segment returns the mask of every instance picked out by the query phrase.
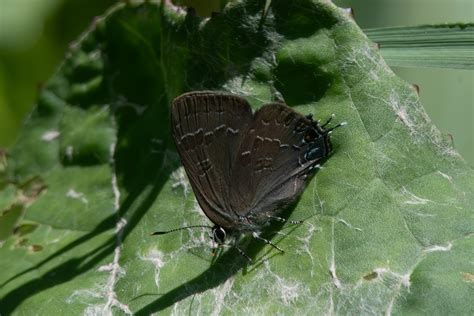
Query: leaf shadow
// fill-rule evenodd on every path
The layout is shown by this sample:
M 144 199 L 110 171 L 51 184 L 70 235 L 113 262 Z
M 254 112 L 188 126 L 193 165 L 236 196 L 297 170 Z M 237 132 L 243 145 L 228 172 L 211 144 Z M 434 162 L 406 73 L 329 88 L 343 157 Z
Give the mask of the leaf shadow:
M 103 220 L 91 231 L 71 242 L 31 267 L 20 272 L 0 284 L 0 289 L 28 274 L 35 271 L 41 271 L 47 264 L 51 264 L 56 259 L 60 261 L 63 254 L 73 257 L 50 268 L 39 276 L 21 284 L 8 292 L 0 299 L 0 314 L 10 315 L 23 301 L 40 292 L 70 281 L 76 277 L 98 266 L 113 253 L 117 245 L 117 234 L 115 233 L 103 243 L 82 255 L 74 257 L 74 250 L 81 246 L 90 242 L 100 235 L 116 229 L 121 218 L 126 218 L 127 222 L 122 231 L 121 244 L 125 241 L 128 236 L 135 228 L 152 205 L 173 171 L 177 168 L 177 161 L 166 161 L 166 151 L 160 152 L 151 159 L 149 153 L 145 151 L 137 151 L 136 147 L 147 148 L 147 139 L 142 135 L 169 135 L 168 124 L 164 123 L 162 129 L 158 129 L 152 133 L 147 133 L 147 127 L 127 129 L 123 128 L 118 131 L 119 139 L 129 138 L 128 146 L 122 146 L 115 152 L 116 170 L 117 178 L 122 178 L 124 182 L 122 189 L 127 194 L 116 213 L 109 216 Z M 146 172 L 132 173 L 136 165 L 129 162 L 134 159 L 139 160 Z M 167 145 L 166 139 L 163 146 Z
M 23 301 L 36 294 L 44 290 L 51 288 L 69 281 L 95 267 L 102 261 L 114 252 L 116 245 L 116 237 L 112 235 L 106 242 L 85 254 L 79 257 L 68 260 L 52 268 L 45 272 L 40 276 L 21 285 L 8 292 L 2 299 L 0 304 L 1 308 L 1 314 L 7 315 L 12 313 Z M 77 247 L 109 229 L 115 228 L 116 216 L 111 216 L 98 225 L 95 230 L 72 242 L 29 269 L 21 272 L 3 283 L 2 287 L 23 275 L 39 269 L 47 263 L 67 252 L 73 251 Z M 130 234 L 153 203 L 169 175 L 162 175 L 158 177 L 153 189 L 143 201 L 130 218 L 124 229 L 123 236 L 123 241 Z M 139 196 L 139 191 L 135 194 L 131 194 L 127 197 L 120 210 L 120 213 L 126 213 L 129 208 Z

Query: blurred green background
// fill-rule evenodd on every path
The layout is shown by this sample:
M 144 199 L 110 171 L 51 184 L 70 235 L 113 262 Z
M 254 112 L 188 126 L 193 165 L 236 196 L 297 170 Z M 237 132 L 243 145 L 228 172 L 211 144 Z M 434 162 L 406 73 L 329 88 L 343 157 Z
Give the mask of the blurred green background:
M 0 0 L 0 147 L 5 147 L 13 142 L 24 118 L 32 107 L 42 82 L 48 79 L 59 65 L 69 45 L 90 24 L 94 17 L 101 14 L 117 0 Z M 424 68 L 392 68 L 396 73 L 407 81 L 419 85 L 422 103 L 433 121 L 444 134 L 453 136 L 455 146 L 470 165 L 474 167 L 474 71 Z M 356 22 L 363 28 L 457 22 L 474 22 L 474 0 L 333 0 L 338 6 L 354 8 Z M 207 14 L 211 11 L 218 11 L 225 1 L 221 0 L 176 0 L 197 7 L 198 13 Z

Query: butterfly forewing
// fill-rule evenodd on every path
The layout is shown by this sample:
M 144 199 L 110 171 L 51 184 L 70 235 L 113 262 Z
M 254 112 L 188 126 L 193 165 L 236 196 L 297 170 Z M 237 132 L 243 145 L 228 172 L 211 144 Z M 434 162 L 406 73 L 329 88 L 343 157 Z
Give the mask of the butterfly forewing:
M 230 197 L 229 193 L 232 174 L 232 168 L 240 144 L 252 120 L 252 112 L 250 106 L 244 99 L 230 95 L 211 92 L 195 92 L 182 95 L 174 100 L 172 108 L 172 130 L 174 139 L 183 164 L 200 206 L 206 214 L 214 223 L 224 227 L 231 227 L 235 219 L 235 213 L 231 212 Z

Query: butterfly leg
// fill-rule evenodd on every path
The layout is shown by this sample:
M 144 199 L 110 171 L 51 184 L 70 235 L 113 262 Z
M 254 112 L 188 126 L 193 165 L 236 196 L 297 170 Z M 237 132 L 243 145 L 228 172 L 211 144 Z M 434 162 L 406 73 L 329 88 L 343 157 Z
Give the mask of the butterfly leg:
M 272 246 L 274 248 L 282 253 L 284 253 L 284 250 L 283 250 L 274 244 L 270 241 L 266 239 L 261 237 L 255 232 L 253 232 L 252 235 L 254 238 L 262 241 L 268 245 Z
M 218 256 L 221 249 L 220 245 L 216 242 L 213 240 L 212 236 L 210 236 L 211 240 L 211 254 L 212 258 L 211 263 L 214 263 Z
M 212 256 L 211 260 L 211 264 L 214 264 L 219 257 L 222 252 L 222 247 L 220 246 L 215 247 L 211 248 L 211 256 Z
M 240 248 L 236 245 L 234 244 L 233 246 L 240 254 L 241 255 L 246 258 L 249 262 L 250 263 L 252 264 L 253 262 L 253 260 Z
M 293 224 L 300 224 L 304 222 L 303 220 L 288 220 L 281 217 L 268 215 L 268 218 L 272 219 L 270 220 L 275 220 L 281 222 Z

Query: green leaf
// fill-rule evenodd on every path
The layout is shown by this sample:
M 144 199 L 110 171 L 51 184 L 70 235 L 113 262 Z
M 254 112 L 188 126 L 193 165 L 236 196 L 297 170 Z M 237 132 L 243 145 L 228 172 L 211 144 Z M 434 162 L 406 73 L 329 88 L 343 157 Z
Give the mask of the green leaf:
M 328 2 L 272 0 L 264 21 L 262 15 L 266 0 L 233 2 L 220 14 L 205 20 L 178 8 L 146 2 L 139 5 L 120 4 L 95 21 L 69 52 L 58 71 L 45 86 L 16 144 L 9 149 L 6 184 L 1 194 L 4 205 L 18 204 L 26 208 L 12 235 L 0 247 L 0 314 L 118 314 L 183 313 L 220 314 L 340 314 L 441 313 L 472 314 L 473 281 L 474 173 L 428 119 L 413 88 L 393 74 L 376 49 L 345 11 Z M 332 137 L 335 152 L 311 181 L 300 199 L 282 215 L 294 220 L 308 218 L 302 225 L 274 224 L 262 234 L 286 251 L 284 255 L 253 238 L 244 238 L 240 245 L 255 262 L 252 266 L 233 248 L 222 249 L 213 257 L 207 230 L 182 231 L 162 236 L 149 236 L 154 231 L 194 224 L 209 224 L 194 198 L 170 136 L 169 107 L 173 98 L 184 92 L 203 89 L 224 90 L 246 97 L 255 109 L 268 102 L 283 99 L 297 111 L 324 119 L 335 113 L 337 121 L 348 121 L 348 127 L 335 130 Z
M 379 45 L 383 57 L 390 66 L 411 67 L 424 67 L 445 68 L 468 69 L 474 69 L 474 24 L 470 23 L 464 24 L 457 24 L 425 25 L 409 27 L 396 27 L 365 29 L 364 31 L 368 37 Z

